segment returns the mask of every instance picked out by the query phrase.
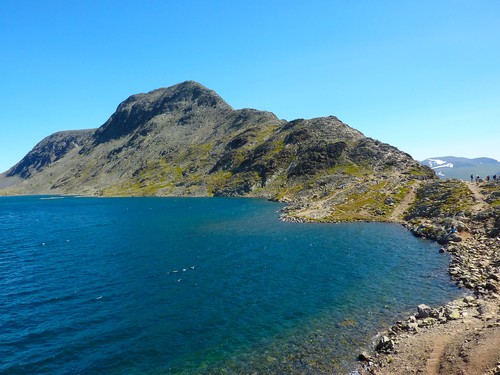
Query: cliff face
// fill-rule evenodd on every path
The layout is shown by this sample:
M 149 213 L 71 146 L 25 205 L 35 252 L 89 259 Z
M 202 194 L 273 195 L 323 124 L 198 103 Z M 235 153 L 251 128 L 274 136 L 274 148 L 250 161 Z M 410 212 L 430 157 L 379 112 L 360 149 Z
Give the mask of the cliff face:
M 332 116 L 307 120 L 300 119 L 289 122 L 278 119 L 273 113 L 249 109 L 234 110 L 214 92 L 195 82 L 189 81 L 171 87 L 131 96 L 119 105 L 115 113 L 98 129 L 57 133 L 44 139 L 22 160 L 1 178 L 16 182 L 8 184 L 0 182 L 0 186 L 11 186 L 0 190 L 0 194 L 38 194 L 55 193 L 109 196 L 142 195 L 175 196 L 249 196 L 270 198 L 289 202 L 289 214 L 303 219 L 326 220 L 361 219 L 375 215 L 382 220 L 391 213 L 392 208 L 418 178 L 434 178 L 432 171 L 416 162 L 407 154 L 391 146 L 369 138 Z M 343 206 L 348 204 L 354 208 L 349 215 L 342 215 Z

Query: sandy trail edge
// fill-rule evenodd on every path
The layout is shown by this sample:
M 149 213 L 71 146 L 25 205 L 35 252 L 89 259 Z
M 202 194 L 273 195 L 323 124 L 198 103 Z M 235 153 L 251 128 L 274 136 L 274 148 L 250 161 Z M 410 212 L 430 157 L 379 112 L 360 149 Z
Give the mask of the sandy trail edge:
M 377 366 L 368 371 L 361 370 L 360 374 L 386 374 L 390 375 L 411 374 L 425 374 L 429 375 L 458 374 L 470 375 L 481 374 L 498 374 L 497 366 L 500 360 L 500 323 L 494 318 L 487 319 L 478 314 L 477 309 L 471 308 L 464 312 L 464 317 L 458 320 L 433 326 L 427 329 L 422 329 L 418 333 L 400 336 L 396 344 L 397 354 L 381 355 L 375 359 Z M 490 300 L 489 304 L 498 304 Z

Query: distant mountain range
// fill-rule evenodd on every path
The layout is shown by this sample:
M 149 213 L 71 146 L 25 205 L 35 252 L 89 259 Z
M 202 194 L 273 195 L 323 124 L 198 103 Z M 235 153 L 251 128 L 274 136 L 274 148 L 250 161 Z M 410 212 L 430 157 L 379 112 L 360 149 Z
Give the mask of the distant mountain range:
M 483 179 L 489 175 L 490 177 L 494 175 L 500 176 L 500 162 L 494 159 L 485 157 L 477 158 L 469 158 L 449 156 L 442 157 L 435 157 L 426 159 L 421 162 L 424 165 L 429 167 L 434 170 L 437 175 L 441 178 L 457 178 L 466 180 L 470 179 L 471 175 L 475 176 L 479 175 Z

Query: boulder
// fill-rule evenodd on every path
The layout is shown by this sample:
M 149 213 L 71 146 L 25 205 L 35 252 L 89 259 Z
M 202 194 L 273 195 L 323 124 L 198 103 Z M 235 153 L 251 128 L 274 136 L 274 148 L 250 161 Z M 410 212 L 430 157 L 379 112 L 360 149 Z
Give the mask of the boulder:
M 496 293 L 497 291 L 498 293 L 498 289 L 496 285 L 491 282 L 487 282 L 485 286 L 485 289 Z
M 442 245 L 444 245 L 451 242 L 462 242 L 462 238 L 458 235 L 454 233 L 450 234 L 444 234 L 438 239 L 438 243 Z
M 358 355 L 358 359 L 359 361 L 368 362 L 372 360 L 372 357 L 368 354 L 366 352 L 362 352 Z
M 456 320 L 460 318 L 461 316 L 461 315 L 458 309 L 449 309 L 446 314 L 446 318 L 449 320 Z
M 421 304 L 417 306 L 417 318 L 420 319 L 424 319 L 429 317 L 431 313 L 432 309 L 428 306 L 424 304 Z
M 395 344 L 393 340 L 386 336 L 382 336 L 382 337 L 379 341 L 375 349 L 378 352 L 383 352 L 388 353 L 394 350 L 394 344 Z
M 470 306 L 470 305 L 474 305 L 476 300 L 476 296 L 475 298 L 473 295 L 469 295 L 465 297 L 464 296 L 463 302 Z
M 414 322 L 416 323 L 408 323 L 403 325 L 403 329 L 411 332 L 415 332 L 418 331 L 418 323 Z

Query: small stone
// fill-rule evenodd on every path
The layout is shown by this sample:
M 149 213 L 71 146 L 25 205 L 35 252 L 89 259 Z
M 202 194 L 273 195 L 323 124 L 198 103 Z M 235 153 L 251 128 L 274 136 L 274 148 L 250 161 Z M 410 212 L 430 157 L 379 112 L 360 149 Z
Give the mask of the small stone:
M 470 295 L 467 295 L 469 296 L 464 297 L 463 302 L 467 303 L 468 304 L 474 303 L 476 299 L 474 296 Z
M 430 318 L 430 317 L 428 318 L 424 318 L 422 322 L 424 326 L 430 326 L 435 324 L 437 320 L 434 318 Z
M 403 327 L 405 329 L 409 331 L 418 331 L 418 323 L 409 323 Z
M 498 289 L 496 285 L 490 282 L 488 282 L 487 284 L 486 282 L 485 289 L 487 290 L 495 292 L 498 292 Z
M 435 318 L 435 319 L 439 318 L 440 312 L 436 309 L 431 309 L 430 315 L 429 313 L 430 318 Z
M 496 274 L 490 274 L 488 278 L 492 280 L 499 281 L 500 281 L 500 277 Z

